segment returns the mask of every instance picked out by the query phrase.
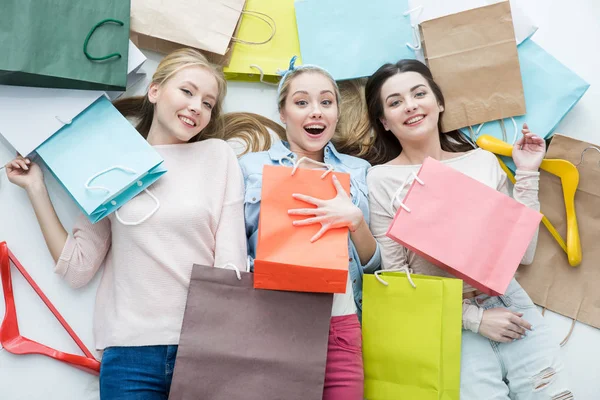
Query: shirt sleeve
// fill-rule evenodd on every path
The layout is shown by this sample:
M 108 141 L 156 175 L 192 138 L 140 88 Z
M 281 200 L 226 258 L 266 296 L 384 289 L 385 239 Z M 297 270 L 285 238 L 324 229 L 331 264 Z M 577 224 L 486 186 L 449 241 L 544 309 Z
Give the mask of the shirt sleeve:
M 234 151 L 226 143 L 224 146 L 225 152 L 224 156 L 227 160 L 225 177 L 226 181 L 224 200 L 220 215 L 215 237 L 215 266 L 223 267 L 226 264 L 230 263 L 236 266 L 242 271 L 246 271 L 246 262 L 247 248 L 245 235 L 243 199 L 244 193 L 244 186 L 242 174 Z
M 111 223 L 109 218 L 105 218 L 93 225 L 85 215 L 81 214 L 77 219 L 72 232 L 68 237 L 54 270 L 58 274 L 62 276 L 71 287 L 78 288 L 87 284 L 94 276 L 106 257 L 111 245 Z
M 376 186 L 381 182 L 375 182 L 376 179 L 370 178 L 367 182 L 369 190 L 370 228 L 378 244 L 378 249 L 381 259 L 381 267 L 383 270 L 408 266 L 406 248 L 385 235 L 388 229 L 393 220 L 394 216 L 389 208 L 390 200 L 376 190 Z
M 483 309 L 475 305 L 471 304 L 471 301 L 467 299 L 463 301 L 462 310 L 462 318 L 463 328 L 471 331 L 475 333 L 479 333 L 479 328 L 482 320 L 483 314 Z
M 538 172 L 517 170 L 515 176 L 515 182 L 512 193 L 513 198 L 520 203 L 539 212 L 540 210 L 539 195 L 539 181 L 540 173 Z M 520 263 L 526 265 L 532 264 L 536 250 L 539 227 L 535 233 Z M 508 179 L 506 173 L 501 170 L 501 177 L 498 186 L 498 190 L 510 196 L 511 196 L 508 183 Z
M 381 254 L 379 242 L 377 242 L 375 252 L 367 263 L 363 265 L 361 265 L 362 268 L 364 273 L 373 273 L 379 269 L 380 269 L 381 265 Z

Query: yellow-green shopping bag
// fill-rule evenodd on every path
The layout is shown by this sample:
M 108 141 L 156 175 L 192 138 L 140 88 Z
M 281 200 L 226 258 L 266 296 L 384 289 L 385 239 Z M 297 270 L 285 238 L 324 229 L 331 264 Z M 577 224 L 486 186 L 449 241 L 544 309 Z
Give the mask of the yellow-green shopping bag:
M 279 82 L 280 76 L 277 70 L 286 69 L 292 56 L 298 56 L 296 64 L 301 66 L 300 49 L 295 16 L 294 0 L 247 0 L 245 9 L 246 13 L 242 17 L 237 35 L 238 39 L 249 42 L 256 42 L 272 35 L 271 26 L 265 23 L 265 19 L 272 22 L 275 28 L 272 38 L 263 44 L 253 44 L 238 42 L 233 45 L 231 59 L 229 65 L 223 69 L 226 79 L 230 80 Z
M 462 295 L 463 281 L 456 279 L 408 274 L 404 272 L 392 272 L 378 271 L 376 275 L 365 274 L 363 284 L 363 302 L 362 325 L 365 384 L 364 398 L 370 400 L 460 400 L 460 365 L 462 322 Z

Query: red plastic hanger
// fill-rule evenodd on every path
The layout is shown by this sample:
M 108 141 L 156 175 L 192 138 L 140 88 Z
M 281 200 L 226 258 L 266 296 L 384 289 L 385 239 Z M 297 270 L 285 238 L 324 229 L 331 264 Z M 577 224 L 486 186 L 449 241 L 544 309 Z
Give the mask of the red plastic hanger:
M 5 350 L 14 354 L 38 354 L 47 356 L 66 363 L 90 373 L 98 375 L 100 370 L 100 363 L 83 343 L 64 319 L 17 259 L 8 248 L 6 242 L 0 242 L 0 273 L 4 295 L 6 312 L 0 328 L 0 343 Z M 14 264 L 68 333 L 85 355 L 83 356 L 66 353 L 56 350 L 24 337 L 20 335 L 14 299 L 10 267 L 10 260 Z

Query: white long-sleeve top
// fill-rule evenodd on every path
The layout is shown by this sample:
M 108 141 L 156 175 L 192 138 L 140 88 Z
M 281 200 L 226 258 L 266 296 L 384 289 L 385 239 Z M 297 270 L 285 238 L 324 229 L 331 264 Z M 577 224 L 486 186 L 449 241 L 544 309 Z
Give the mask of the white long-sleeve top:
M 386 164 L 372 167 L 369 171 L 367 177 L 371 213 L 370 226 L 373 234 L 380 246 L 382 261 L 382 269 L 388 269 L 409 266 L 417 274 L 447 277 L 453 277 L 450 273 L 433 264 L 386 236 L 387 231 L 396 213 L 396 208 L 392 208 L 391 201 L 396 192 L 411 175 L 418 172 L 421 165 L 406 165 Z M 482 149 L 476 149 L 442 162 L 475 179 L 506 194 L 511 196 L 506 174 L 501 168 L 495 155 Z M 515 177 L 516 181 L 512 194 L 514 199 L 528 207 L 539 211 L 540 207 L 538 198 L 539 180 L 539 172 L 522 171 L 517 170 Z M 477 332 L 484 311 L 474 305 L 463 304 L 463 327 Z M 537 230 L 522 260 L 522 264 L 532 264 L 537 242 Z M 398 198 L 404 198 L 410 186 L 406 185 L 402 193 L 398 194 Z M 476 290 L 465 282 L 463 292 L 468 292 Z M 469 207 L 468 204 L 453 204 L 448 207 Z

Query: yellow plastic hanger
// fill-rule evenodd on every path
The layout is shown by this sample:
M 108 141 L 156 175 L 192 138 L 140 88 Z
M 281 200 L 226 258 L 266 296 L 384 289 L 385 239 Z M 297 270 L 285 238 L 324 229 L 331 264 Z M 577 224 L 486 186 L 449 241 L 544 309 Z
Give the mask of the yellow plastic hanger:
M 545 216 L 541 219 L 543 223 L 560 246 L 567 253 L 569 264 L 574 267 L 580 265 L 582 258 L 582 252 L 580 239 L 576 215 L 574 199 L 579 181 L 579 173 L 576 166 L 568 161 L 560 159 L 544 159 L 541 164 L 540 168 L 554 175 L 560 177 L 561 181 L 566 212 L 567 222 L 567 239 L 566 243 L 555 228 Z M 495 154 L 510 157 L 512 156 L 512 146 L 490 135 L 481 135 L 477 140 L 477 145 L 482 148 Z M 515 183 L 515 179 L 512 173 L 499 157 L 500 164 L 513 184 Z

